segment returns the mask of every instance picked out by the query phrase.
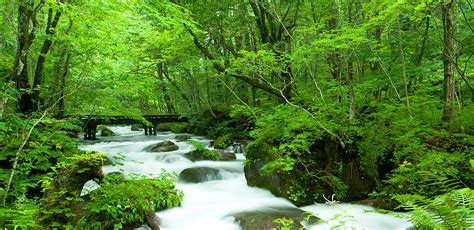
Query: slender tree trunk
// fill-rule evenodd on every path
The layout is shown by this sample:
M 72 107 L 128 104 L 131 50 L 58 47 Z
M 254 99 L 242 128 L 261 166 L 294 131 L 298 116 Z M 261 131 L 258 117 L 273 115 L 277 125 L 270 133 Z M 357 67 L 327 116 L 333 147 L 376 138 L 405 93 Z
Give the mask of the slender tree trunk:
M 163 72 L 163 63 L 161 62 L 160 61 L 157 65 L 157 75 L 159 82 L 161 93 L 163 94 L 163 98 L 166 105 L 166 109 L 168 113 L 174 113 L 175 111 L 175 109 L 173 105 L 166 86 L 164 81 Z
M 185 102 L 186 103 L 188 108 L 191 109 L 192 109 L 192 105 L 188 97 L 184 92 L 182 88 L 179 87 L 175 80 L 171 78 L 167 70 L 166 69 L 163 73 L 165 77 L 171 84 L 174 87 L 175 91 L 179 93 L 181 97 Z
M 425 28 L 423 36 L 423 38 L 420 50 L 418 56 L 416 60 L 416 64 L 419 66 L 421 65 L 424 53 L 428 42 L 429 34 L 430 21 L 430 17 L 431 16 L 427 15 L 425 20 L 426 20 L 425 24 Z
M 402 73 L 404 84 L 404 92 L 405 100 L 409 116 L 412 118 L 412 113 L 411 115 L 409 96 L 407 79 L 406 66 L 405 60 L 404 49 L 402 39 L 401 29 L 400 20 L 400 16 L 397 20 L 397 29 L 399 45 L 400 55 L 401 62 L 402 68 Z
M 348 94 L 350 102 L 349 103 L 349 119 L 352 120 L 354 119 L 356 115 L 355 106 L 355 98 L 353 86 L 354 70 L 353 60 L 352 53 L 350 53 L 347 61 L 348 63 L 347 77 L 346 81 L 348 88 Z M 353 2 L 349 0 L 348 7 L 348 20 L 351 25 L 353 22 L 353 17 L 352 10 Z
M 43 71 L 46 57 L 52 45 L 52 37 L 56 34 L 56 30 L 57 26 L 62 14 L 60 10 L 53 14 L 53 8 L 48 9 L 48 22 L 46 28 L 46 37 L 44 41 L 37 61 L 34 78 L 33 87 L 33 95 L 34 103 L 37 105 L 41 104 L 40 99 L 40 86 L 43 81 Z M 63 0 L 61 3 L 65 2 Z M 54 19 L 53 16 L 54 15 Z
M 443 23 L 443 35 L 444 39 L 443 46 L 443 53 L 444 75 L 444 104 L 443 111 L 442 120 L 446 122 L 451 122 L 454 118 L 455 85 L 454 71 L 455 65 L 455 54 L 454 31 L 455 31 L 454 24 L 454 11 L 456 3 L 456 0 L 452 0 L 448 2 L 445 1 L 441 6 Z
M 57 117 L 62 118 L 64 117 L 65 113 L 65 93 L 67 84 L 67 80 L 66 80 L 69 73 L 69 65 L 71 57 L 71 54 L 69 53 L 68 52 L 64 66 L 64 71 L 61 79 L 60 96 L 58 104 L 58 112 Z
M 20 92 L 20 97 L 18 101 L 19 108 L 19 112 L 24 113 L 28 113 L 32 112 L 32 107 L 33 105 L 30 93 L 29 94 L 30 86 L 28 80 L 28 70 L 27 66 L 28 62 L 28 52 L 30 44 L 29 41 L 29 31 L 30 23 L 28 11 L 25 6 L 20 4 L 18 12 L 18 48 L 16 60 L 13 72 L 16 80 L 16 87 Z

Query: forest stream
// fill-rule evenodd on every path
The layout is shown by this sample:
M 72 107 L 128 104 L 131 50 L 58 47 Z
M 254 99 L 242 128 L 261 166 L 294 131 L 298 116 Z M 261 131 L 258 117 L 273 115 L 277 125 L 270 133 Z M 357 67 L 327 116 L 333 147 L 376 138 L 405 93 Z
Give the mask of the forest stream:
M 234 214 L 243 212 L 254 211 L 278 210 L 289 208 L 296 208 L 291 202 L 285 199 L 276 197 L 266 190 L 248 186 L 243 171 L 243 162 L 245 158 L 242 146 L 233 147 L 227 150 L 235 153 L 237 159 L 232 161 L 200 161 L 192 162 L 183 155 L 193 149 L 192 145 L 187 142 L 180 142 L 175 139 L 177 134 L 169 132 L 162 132 L 155 136 L 146 136 L 140 131 L 131 131 L 130 126 L 112 126 L 111 128 L 118 136 L 103 138 L 99 141 L 84 141 L 80 149 L 99 151 L 114 159 L 123 158 L 122 163 L 112 166 L 103 166 L 104 173 L 121 172 L 126 174 L 135 173 L 156 176 L 163 171 L 179 173 L 188 168 L 204 167 L 217 169 L 218 173 L 210 174 L 203 178 L 201 183 L 191 183 L 179 181 L 176 187 L 184 192 L 184 198 L 180 207 L 165 210 L 157 213 L 163 230 L 203 229 L 220 229 L 241 229 L 240 225 L 235 221 Z M 407 220 L 384 214 L 374 212 L 372 207 L 362 205 L 344 203 L 316 204 L 299 208 L 305 211 L 312 212 L 325 222 L 313 225 L 309 229 L 366 229 L 405 229 L 412 226 Z M 179 146 L 178 151 L 154 153 L 142 151 L 146 147 L 165 140 L 171 140 Z M 191 139 L 199 142 L 209 147 L 211 140 L 199 136 L 191 135 Z M 86 183 L 84 190 L 92 189 L 91 183 Z

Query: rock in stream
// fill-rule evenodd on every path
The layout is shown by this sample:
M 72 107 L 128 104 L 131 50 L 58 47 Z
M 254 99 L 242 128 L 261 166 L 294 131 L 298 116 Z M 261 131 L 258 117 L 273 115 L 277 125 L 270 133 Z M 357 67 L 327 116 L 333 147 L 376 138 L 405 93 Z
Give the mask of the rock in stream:
M 179 148 L 176 144 L 170 141 L 164 141 L 145 147 L 143 150 L 143 151 L 148 152 L 168 152 L 178 150 Z

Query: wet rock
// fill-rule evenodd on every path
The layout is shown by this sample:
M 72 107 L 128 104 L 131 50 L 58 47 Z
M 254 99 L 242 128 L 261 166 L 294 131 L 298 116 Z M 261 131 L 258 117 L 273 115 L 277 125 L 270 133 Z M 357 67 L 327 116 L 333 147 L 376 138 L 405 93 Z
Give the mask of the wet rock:
M 142 131 L 143 129 L 142 125 L 138 124 L 133 124 L 131 127 L 131 131 Z
M 178 134 L 180 135 L 176 135 L 175 138 L 177 141 L 186 141 L 190 139 L 191 137 L 189 135 L 185 134 Z
M 143 149 L 143 151 L 150 152 L 166 152 L 178 150 L 179 148 L 176 144 L 170 141 L 163 141 L 165 142 L 160 142 L 156 144 L 151 145 Z
M 275 173 L 268 175 L 261 170 L 264 165 L 269 162 L 261 159 L 256 159 L 258 160 L 249 161 L 249 164 L 244 164 L 244 171 L 248 186 L 255 186 L 269 190 L 273 194 L 279 197 L 283 197 L 288 198 L 288 192 L 292 186 L 292 182 L 296 180 L 295 175 L 285 172 L 281 172 Z
M 301 209 L 288 207 L 282 208 L 275 208 L 264 210 L 243 212 L 231 215 L 235 218 L 235 221 L 239 223 L 243 230 L 252 230 L 256 229 L 267 230 L 274 230 L 279 229 L 282 227 L 290 227 L 290 229 L 298 230 L 303 228 L 303 225 L 301 223 L 305 218 L 307 214 Z M 312 220 L 311 224 L 320 220 L 320 219 L 311 214 Z M 279 223 L 279 221 L 274 221 L 277 219 L 284 219 L 285 224 Z
M 192 151 L 185 154 L 185 157 L 191 160 L 192 161 L 209 160 L 220 161 L 226 161 L 235 160 L 236 158 L 235 154 L 227 152 L 220 150 L 212 150 L 204 149 L 206 150 L 198 149 L 197 149 Z
M 236 155 L 234 153 L 226 152 L 222 150 L 211 150 L 217 152 L 221 157 L 220 161 L 227 161 L 236 160 Z
M 188 168 L 183 170 L 179 175 L 179 181 L 184 182 L 195 183 L 199 183 L 212 180 L 217 180 L 222 179 L 222 177 L 219 173 L 219 170 L 214 168 L 204 167 L 198 167 L 194 168 Z
M 105 126 L 100 125 L 102 126 L 98 126 L 98 128 L 100 131 L 100 136 L 105 137 L 111 136 L 115 136 L 118 134 L 116 134 L 111 130 L 107 127 Z

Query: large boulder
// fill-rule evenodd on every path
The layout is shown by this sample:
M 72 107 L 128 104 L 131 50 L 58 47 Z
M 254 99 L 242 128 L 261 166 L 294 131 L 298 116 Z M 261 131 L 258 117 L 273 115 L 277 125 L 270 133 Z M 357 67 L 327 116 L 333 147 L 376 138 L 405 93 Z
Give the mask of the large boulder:
M 185 134 L 178 134 L 180 135 L 176 135 L 175 138 L 176 140 L 181 142 L 182 141 L 186 141 L 190 139 L 191 137 L 189 135 Z
M 269 230 L 282 229 L 282 227 L 289 227 L 289 229 L 299 230 L 305 227 L 301 224 L 305 218 L 310 220 L 308 224 L 313 224 L 321 220 L 313 215 L 310 215 L 311 218 L 306 218 L 310 216 L 304 211 L 297 208 L 285 207 L 282 208 L 275 208 L 258 211 L 250 211 L 238 213 L 232 215 L 235 219 L 235 221 L 239 223 L 243 230 L 252 230 L 256 229 L 263 230 Z
M 146 147 L 146 148 L 143 149 L 143 151 L 150 152 L 166 152 L 178 150 L 179 148 L 176 144 L 170 141 L 164 141 Z
M 310 148 L 311 154 L 302 155 L 301 160 L 315 163 L 299 164 L 295 164 L 292 169 L 287 171 L 283 170 L 267 172 L 263 169 L 268 169 L 267 164 L 274 161 L 280 156 L 278 152 L 274 151 L 270 143 L 254 142 L 249 144 L 246 149 L 246 158 L 248 163 L 244 167 L 244 171 L 248 185 L 267 189 L 275 195 L 289 199 L 298 206 L 308 205 L 317 202 L 325 202 L 325 197 L 330 197 L 335 194 L 335 200 L 351 201 L 364 199 L 367 195 L 374 187 L 373 178 L 366 175 L 361 172 L 359 163 L 356 159 L 356 152 L 349 146 L 342 148 L 337 141 L 332 140 L 329 138 L 323 138 L 323 140 L 315 141 Z M 311 172 L 319 172 L 318 175 L 311 176 L 305 173 L 308 169 Z
M 79 154 L 70 160 L 72 161 L 65 164 L 58 164 L 49 184 L 46 184 L 43 196 L 38 203 L 38 211 L 36 215 L 36 222 L 45 229 L 50 229 L 55 225 L 63 226 L 69 224 L 76 224 L 72 221 L 78 220 L 73 217 L 83 214 L 82 206 L 77 204 L 82 192 L 84 184 L 88 181 L 102 181 L 104 175 L 102 170 L 103 156 L 94 152 Z M 57 210 L 64 210 L 58 213 Z
M 226 161 L 235 160 L 236 158 L 235 154 L 227 152 L 220 150 L 212 150 L 204 149 L 206 150 L 198 149 L 197 149 L 192 151 L 185 154 L 185 157 L 191 160 L 192 161 L 209 160 L 222 161 Z
M 216 180 L 222 179 L 222 177 L 219 173 L 219 170 L 214 168 L 204 167 L 197 167 L 193 168 L 188 168 L 183 170 L 179 175 L 179 181 L 183 182 L 194 183 L 199 183 L 207 181 Z
M 297 179 L 297 175 L 284 172 L 273 173 L 268 175 L 262 171 L 262 167 L 268 162 L 264 160 L 260 159 L 256 159 L 244 165 L 244 171 L 248 186 L 254 186 L 266 189 L 270 191 L 273 194 L 279 197 L 283 197 L 288 198 L 288 192 L 292 186 L 292 182 Z M 303 203 L 306 204 L 306 202 Z

